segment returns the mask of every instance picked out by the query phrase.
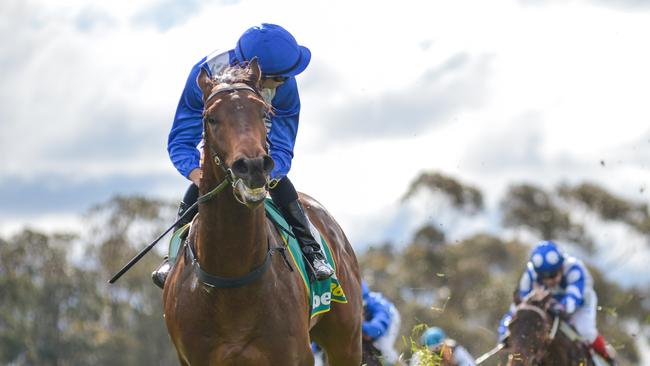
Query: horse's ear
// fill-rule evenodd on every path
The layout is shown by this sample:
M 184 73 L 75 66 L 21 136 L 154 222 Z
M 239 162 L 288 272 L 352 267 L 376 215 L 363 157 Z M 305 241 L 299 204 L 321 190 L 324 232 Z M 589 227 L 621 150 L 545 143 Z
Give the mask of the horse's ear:
M 251 80 L 259 90 L 260 86 L 261 88 L 261 84 L 262 74 L 261 69 L 259 65 L 258 59 L 259 58 L 255 57 L 249 62 L 248 66 L 249 68 L 249 73 Z
M 203 94 L 204 98 L 210 94 L 213 88 L 214 84 L 212 80 L 205 69 L 201 68 L 200 72 L 197 78 L 197 83 L 199 86 Z

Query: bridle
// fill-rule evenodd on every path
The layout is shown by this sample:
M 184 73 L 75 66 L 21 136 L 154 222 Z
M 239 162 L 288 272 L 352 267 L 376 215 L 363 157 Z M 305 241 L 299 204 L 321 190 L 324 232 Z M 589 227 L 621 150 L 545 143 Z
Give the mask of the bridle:
M 270 244 L 263 263 L 249 272 L 242 276 L 233 278 L 216 276 L 207 272 L 200 267 L 195 251 L 191 242 L 188 239 L 185 243 L 187 256 L 191 263 L 194 272 L 198 279 L 207 286 L 221 288 L 234 288 L 243 286 L 261 277 L 266 271 L 270 265 L 272 253 L 276 250 L 280 251 L 284 256 L 284 247 L 275 247 L 271 248 Z M 236 200 L 243 204 L 246 204 L 235 194 L 235 189 L 238 184 L 242 184 L 241 179 L 236 177 L 232 169 L 225 164 L 225 160 L 223 160 L 207 139 L 207 115 L 204 114 L 203 125 L 204 143 L 210 151 L 213 162 L 221 169 L 226 177 L 216 187 L 197 199 L 197 204 L 201 204 L 207 202 L 213 198 L 229 184 L 233 186 L 233 194 Z M 249 91 L 262 98 L 261 94 L 254 88 L 244 83 L 234 83 L 215 89 L 205 100 L 204 105 L 207 106 L 208 102 L 218 95 L 225 93 L 232 93 L 240 91 Z M 266 189 L 264 186 L 257 189 Z
M 516 316 L 519 311 L 531 311 L 541 317 L 543 321 L 546 330 L 544 339 L 542 339 L 543 345 L 533 356 L 529 358 L 533 364 L 539 364 L 546 354 L 548 348 L 555 338 L 557 333 L 560 321 L 560 316 L 554 315 L 552 324 L 549 330 L 549 317 L 548 313 L 538 306 L 522 302 L 516 308 L 516 310 L 510 323 L 511 323 L 517 320 Z M 514 358 L 513 354 L 510 354 L 509 359 Z
M 212 198 L 229 184 L 233 187 L 233 195 L 238 202 L 242 204 L 246 204 L 236 193 L 235 188 L 242 183 L 241 178 L 237 178 L 231 168 L 227 166 L 224 159 L 222 159 L 217 151 L 210 143 L 207 138 L 207 131 L 208 117 L 204 112 L 203 121 L 203 141 L 210 151 L 213 162 L 221 169 L 224 174 L 225 178 L 217 187 L 204 195 L 198 198 L 199 203 L 203 203 L 208 201 Z M 247 91 L 251 92 L 263 100 L 261 93 L 256 89 L 245 83 L 239 83 L 227 84 L 212 91 L 210 95 L 205 99 L 204 106 L 204 110 L 207 111 L 207 106 L 210 100 L 220 94 L 227 93 L 234 93 L 240 91 Z M 254 191 L 267 189 L 265 187 L 255 188 Z M 268 146 L 265 146 L 265 150 L 268 154 Z M 267 177 L 267 185 L 269 184 Z

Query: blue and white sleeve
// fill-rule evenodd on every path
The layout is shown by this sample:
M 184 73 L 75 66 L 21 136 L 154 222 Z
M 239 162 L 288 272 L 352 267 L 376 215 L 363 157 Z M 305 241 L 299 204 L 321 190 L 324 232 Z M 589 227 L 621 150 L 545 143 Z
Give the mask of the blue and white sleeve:
M 510 322 L 515 311 L 515 305 L 511 303 L 509 310 L 504 314 L 499 323 L 498 332 L 498 342 L 502 342 L 504 340 L 508 333 L 508 326 Z
M 565 310 L 568 314 L 572 314 L 579 307 L 584 303 L 585 277 L 584 269 L 580 266 L 576 264 L 569 268 L 566 274 L 567 287 L 566 287 L 564 295 L 560 301 L 564 306 Z
M 521 277 L 519 282 L 518 293 L 519 297 L 523 299 L 526 296 L 533 290 L 533 286 L 535 279 L 533 274 L 533 270 L 532 271 L 529 265 L 524 272 Z

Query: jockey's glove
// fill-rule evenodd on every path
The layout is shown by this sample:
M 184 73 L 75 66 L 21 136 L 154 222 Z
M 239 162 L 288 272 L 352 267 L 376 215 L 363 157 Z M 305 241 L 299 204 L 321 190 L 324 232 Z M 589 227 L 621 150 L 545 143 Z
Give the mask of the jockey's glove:
M 559 316 L 564 317 L 566 316 L 566 309 L 564 305 L 562 303 L 558 302 L 554 302 L 549 306 L 548 311 L 549 313 L 555 316 Z

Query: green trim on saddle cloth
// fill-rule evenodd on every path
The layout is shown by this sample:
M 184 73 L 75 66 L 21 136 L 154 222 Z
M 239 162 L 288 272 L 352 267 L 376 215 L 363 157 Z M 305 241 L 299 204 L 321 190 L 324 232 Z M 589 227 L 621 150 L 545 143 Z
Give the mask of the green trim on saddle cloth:
M 183 241 L 186 237 L 186 232 L 187 233 L 190 227 L 190 222 L 179 229 L 174 231 L 170 240 L 168 254 L 169 258 L 168 259 L 171 264 L 174 265 L 176 261 L 179 250 L 182 245 Z
M 293 235 L 288 235 L 291 231 L 290 227 L 282 215 L 277 207 L 270 198 L 266 198 L 265 205 L 267 215 L 275 225 L 279 227 L 279 231 L 284 242 L 288 246 L 291 257 L 294 263 L 298 269 L 305 285 L 306 289 L 310 295 L 311 313 L 311 317 L 330 311 L 331 302 L 347 303 L 347 299 L 336 275 L 336 264 L 333 258 L 329 245 L 320 234 L 320 242 L 327 259 L 334 269 L 334 275 L 326 280 L 310 282 L 307 268 L 303 259 L 302 253 L 299 243 Z

